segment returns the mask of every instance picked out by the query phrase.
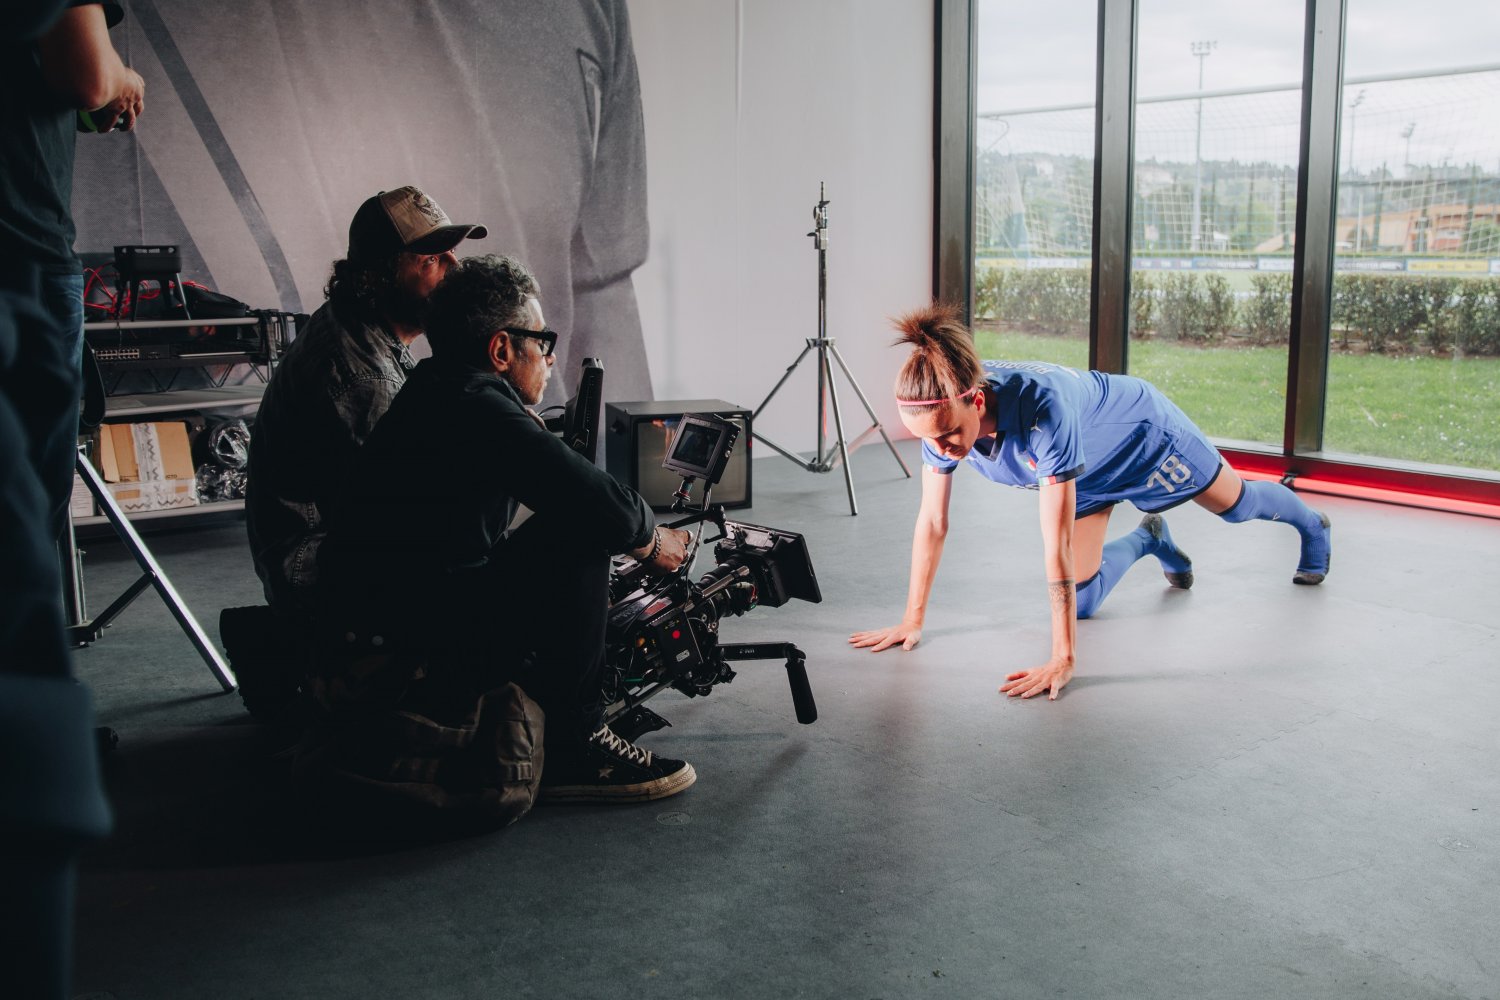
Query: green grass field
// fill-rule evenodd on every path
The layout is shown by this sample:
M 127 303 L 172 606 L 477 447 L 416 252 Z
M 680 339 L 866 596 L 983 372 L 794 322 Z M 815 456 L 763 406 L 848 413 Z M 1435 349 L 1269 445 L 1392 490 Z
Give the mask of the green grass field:
M 1330 359 L 1330 386 L 1324 447 L 1328 451 L 1493 471 L 1500 470 L 1500 358 L 1444 359 L 1418 356 L 1396 357 L 1334 353 Z M 1133 341 L 1130 346 L 1130 372 L 1152 382 L 1178 404 L 1211 437 L 1280 445 L 1283 433 L 1287 356 L 1285 347 L 1230 347 L 1202 348 L 1152 341 Z M 975 334 L 981 357 L 1049 361 L 1076 367 L 1087 367 L 1086 340 L 980 329 Z

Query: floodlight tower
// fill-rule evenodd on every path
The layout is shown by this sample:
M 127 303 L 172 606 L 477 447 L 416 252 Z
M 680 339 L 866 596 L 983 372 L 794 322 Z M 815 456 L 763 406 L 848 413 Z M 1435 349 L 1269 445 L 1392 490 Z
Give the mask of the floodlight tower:
M 1348 150 L 1349 156 L 1348 170 L 1350 183 L 1355 184 L 1356 170 L 1354 154 L 1355 148 L 1354 144 L 1357 120 L 1357 109 L 1365 101 L 1366 89 L 1361 89 L 1349 105 L 1350 117 Z M 1362 237 L 1363 225 L 1362 208 L 1363 188 L 1355 185 L 1357 206 L 1354 243 L 1356 252 L 1362 250 Z
M 1349 142 L 1348 146 L 1349 158 L 1348 169 L 1352 179 L 1355 172 L 1354 148 L 1355 132 L 1357 121 L 1357 109 L 1365 101 L 1366 89 L 1361 89 L 1349 105 L 1350 119 Z
M 1204 78 L 1204 60 L 1217 47 L 1216 40 L 1191 42 L 1190 51 L 1199 61 L 1198 91 L 1200 95 L 1197 101 L 1195 149 L 1195 177 L 1193 201 L 1193 215 L 1191 223 L 1191 247 L 1195 252 L 1200 248 L 1201 238 L 1201 167 L 1202 93 Z

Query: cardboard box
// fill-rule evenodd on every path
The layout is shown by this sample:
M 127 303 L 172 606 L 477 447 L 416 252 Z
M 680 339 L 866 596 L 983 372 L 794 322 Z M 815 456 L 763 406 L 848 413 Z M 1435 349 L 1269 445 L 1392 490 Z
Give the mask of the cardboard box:
M 186 424 L 181 422 L 141 423 L 102 425 L 99 439 L 100 471 L 117 503 L 127 513 L 195 506 L 199 502 Z
M 99 429 L 99 470 L 107 483 L 133 482 L 140 479 L 134 454 L 133 438 L 128 424 L 104 424 Z
M 73 518 L 91 517 L 96 513 L 94 499 L 83 479 L 75 471 L 70 501 L 70 513 Z
M 117 504 L 126 514 L 167 509 L 196 506 L 199 502 L 195 484 L 154 480 L 140 482 L 112 483 L 107 485 Z

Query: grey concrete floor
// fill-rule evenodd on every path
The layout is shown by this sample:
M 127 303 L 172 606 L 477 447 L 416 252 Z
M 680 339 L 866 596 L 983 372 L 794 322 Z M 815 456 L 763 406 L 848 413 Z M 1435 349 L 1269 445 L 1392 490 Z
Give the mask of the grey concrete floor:
M 1044 660 L 1049 637 L 1034 497 L 959 473 L 949 545 L 920 648 L 872 655 L 847 648 L 847 633 L 900 618 L 917 488 L 877 443 L 854 456 L 861 514 L 849 517 L 841 475 L 811 475 L 774 456 L 755 461 L 752 520 L 806 533 L 826 600 L 758 611 L 724 626 L 725 641 L 788 639 L 803 647 L 821 716 L 811 727 L 797 724 L 780 665 L 751 663 L 704 700 L 665 694 L 653 705 L 675 724 L 642 743 L 695 764 L 699 783 L 677 798 L 632 807 L 540 808 L 498 835 L 400 846 L 302 844 L 275 777 L 284 740 L 247 721 L 236 695 L 224 695 L 150 592 L 77 661 L 104 722 L 123 737 L 109 771 L 120 830 L 89 857 L 81 876 L 75 993 L 133 998 L 826 997 L 1500 998 L 1500 571 L 1500 521 L 1312 496 L 1335 522 L 1333 573 L 1320 589 L 1292 587 L 1297 536 L 1279 524 L 1228 525 L 1193 506 L 1168 515 L 1176 540 L 1196 560 L 1196 588 L 1170 592 L 1150 560 L 1131 571 L 1094 620 L 1081 624 L 1078 676 L 1057 702 L 1006 700 L 995 691 L 1006 672 Z M 213 634 L 220 608 L 259 601 L 240 524 L 149 537 L 167 572 Z M 88 544 L 90 597 L 101 605 L 135 575 L 118 543 Z M 1134 512 L 1118 510 L 1112 534 L 1134 526 Z

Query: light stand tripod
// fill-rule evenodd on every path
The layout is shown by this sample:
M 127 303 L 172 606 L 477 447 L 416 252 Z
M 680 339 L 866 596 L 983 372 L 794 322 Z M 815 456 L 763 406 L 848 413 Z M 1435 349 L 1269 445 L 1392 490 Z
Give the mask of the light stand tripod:
M 808 354 L 816 349 L 818 362 L 817 447 L 812 459 L 805 459 L 770 440 L 758 431 L 753 432 L 756 438 L 808 471 L 822 473 L 832 471 L 836 459 L 842 463 L 852 516 L 858 513 L 853 479 L 848 456 L 870 433 L 878 431 L 906 477 L 910 479 L 910 473 L 878 419 L 871 405 L 837 349 L 835 339 L 827 337 L 826 302 L 828 228 L 827 201 L 824 185 L 820 181 L 820 198 L 813 210 L 815 229 L 807 235 L 813 239 L 818 257 L 818 337 L 805 339 L 805 347 L 752 414 L 752 428 L 757 424 L 760 414 Z M 847 442 L 830 357 L 836 361 L 870 417 L 872 424 L 851 443 Z M 837 438 L 825 448 L 826 404 L 831 401 Z
M 149 586 L 154 585 L 166 606 L 226 692 L 235 690 L 236 678 L 121 509 L 97 470 L 81 450 L 77 455 L 76 470 L 122 541 L 130 551 L 143 574 L 97 617 L 88 620 L 75 531 L 70 511 L 63 554 L 64 600 L 68 622 L 67 635 L 73 646 L 87 645 L 97 640 L 105 628 Z

